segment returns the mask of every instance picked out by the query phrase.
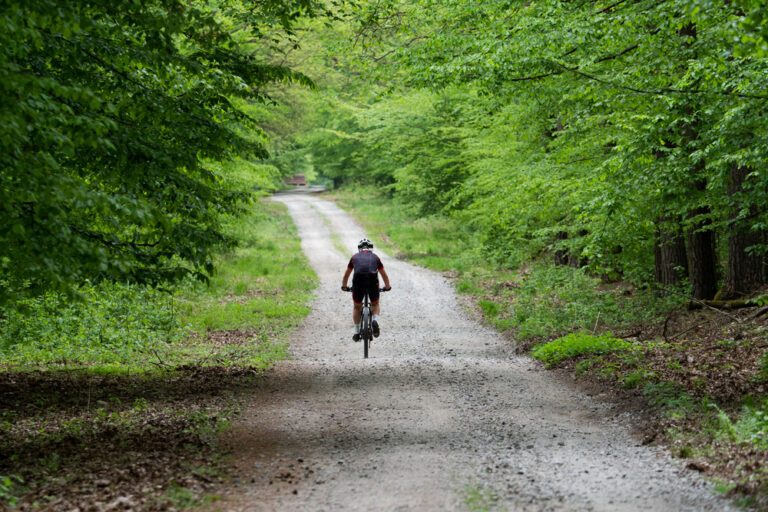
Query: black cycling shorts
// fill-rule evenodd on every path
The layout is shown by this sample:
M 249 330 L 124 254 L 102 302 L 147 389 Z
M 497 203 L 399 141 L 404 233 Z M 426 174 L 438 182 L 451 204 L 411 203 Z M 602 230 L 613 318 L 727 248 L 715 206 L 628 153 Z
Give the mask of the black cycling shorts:
M 380 291 L 378 277 L 378 273 L 359 274 L 355 273 L 353 276 L 352 284 L 353 292 L 353 301 L 358 304 L 363 302 L 365 292 L 367 290 L 371 304 L 379 300 Z

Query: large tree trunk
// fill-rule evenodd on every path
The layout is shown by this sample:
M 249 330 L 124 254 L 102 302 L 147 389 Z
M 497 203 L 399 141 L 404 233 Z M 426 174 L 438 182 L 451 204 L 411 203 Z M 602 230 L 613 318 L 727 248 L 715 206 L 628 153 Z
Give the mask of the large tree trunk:
M 765 283 L 764 268 L 764 257 L 756 251 L 747 252 L 747 248 L 764 243 L 764 232 L 751 230 L 747 222 L 737 220 L 740 212 L 740 206 L 736 202 L 729 217 L 728 258 L 724 283 L 716 298 L 720 300 L 726 300 L 744 297 L 756 291 Z M 737 194 L 742 191 L 744 181 L 749 172 L 747 168 L 734 165 L 731 169 L 728 190 L 729 197 L 733 198 Z M 756 209 L 752 207 L 747 218 L 754 217 L 757 213 Z
M 672 227 L 668 226 L 670 218 L 666 217 L 660 220 L 656 233 L 656 239 L 654 249 L 654 265 L 655 281 L 662 286 L 673 286 L 677 285 L 685 274 L 687 265 L 685 241 L 679 226 Z
M 688 272 L 693 298 L 701 300 L 712 299 L 717 292 L 717 264 L 715 234 L 709 227 L 711 221 L 706 217 L 710 212 L 709 207 L 703 206 L 692 211 L 689 216 L 690 219 L 702 216 L 700 220 L 690 227 L 687 232 L 688 250 Z
M 710 209 L 705 201 L 700 201 L 701 206 L 692 210 L 688 215 L 688 220 L 694 222 L 687 230 L 689 279 L 693 298 L 701 300 L 712 299 L 717 292 L 717 278 L 718 280 L 715 234 L 711 228 Z M 689 103 L 682 109 L 691 120 L 684 126 L 682 135 L 687 145 L 693 145 L 699 137 L 698 119 L 694 105 Z M 702 176 L 705 164 L 700 162 L 691 169 L 692 181 L 692 196 L 704 196 L 706 189 L 706 181 Z M 680 35 L 691 39 L 684 44 L 688 47 L 697 39 L 697 27 L 695 23 L 689 23 L 680 28 Z

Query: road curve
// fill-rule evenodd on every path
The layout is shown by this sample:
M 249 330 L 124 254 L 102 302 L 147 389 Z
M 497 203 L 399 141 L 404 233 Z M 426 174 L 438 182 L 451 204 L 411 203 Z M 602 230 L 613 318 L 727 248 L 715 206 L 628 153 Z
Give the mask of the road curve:
M 321 280 L 310 314 L 291 339 L 292 358 L 267 374 L 226 438 L 233 450 L 232 471 L 234 482 L 222 492 L 223 500 L 211 508 L 236 511 L 430 511 L 475 510 L 546 511 L 735 511 L 727 501 L 714 495 L 709 485 L 655 448 L 642 446 L 629 432 L 634 417 L 558 382 L 531 360 L 514 355 L 510 343 L 465 315 L 449 283 L 440 275 L 397 260 L 377 249 L 391 278 L 393 291 L 382 297 L 381 337 L 374 341 L 369 360 L 362 359 L 362 346 L 351 340 L 351 297 L 338 289 L 345 266 L 364 230 L 337 205 L 312 195 L 299 193 L 274 196 L 287 206 L 299 230 L 303 249 Z M 343 254 L 335 248 L 339 241 L 350 250 Z

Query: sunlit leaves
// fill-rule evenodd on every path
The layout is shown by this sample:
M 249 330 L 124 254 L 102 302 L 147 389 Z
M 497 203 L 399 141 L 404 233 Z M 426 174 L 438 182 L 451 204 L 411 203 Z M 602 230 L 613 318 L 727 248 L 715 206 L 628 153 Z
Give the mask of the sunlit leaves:
M 378 77 L 392 76 L 408 85 L 442 91 L 463 87 L 477 93 L 477 99 L 490 107 L 484 124 L 463 118 L 444 125 L 471 127 L 457 162 L 470 156 L 468 178 L 457 184 L 455 197 L 464 198 L 461 215 L 487 232 L 488 246 L 567 247 L 584 255 L 595 269 L 623 266 L 625 271 L 648 276 L 654 229 L 660 210 L 674 213 L 691 226 L 701 220 L 695 212 L 707 206 L 709 230 L 730 226 L 734 207 L 759 215 L 759 219 L 736 218 L 751 227 L 765 224 L 767 180 L 759 170 L 767 165 L 768 63 L 765 50 L 765 9 L 762 2 L 747 0 L 728 3 L 698 0 L 611 2 L 401 1 L 362 4 L 358 29 L 368 44 L 362 54 L 374 55 Z M 733 165 L 753 170 L 743 192 L 733 197 L 726 190 Z M 395 191 L 414 191 L 414 175 L 406 167 L 395 170 Z M 507 134 L 496 142 L 496 157 L 473 148 L 489 147 L 495 133 Z M 429 165 L 419 164 L 425 182 L 436 178 Z M 564 231 L 572 236 L 554 242 Z M 396 136 L 382 143 L 396 145 Z

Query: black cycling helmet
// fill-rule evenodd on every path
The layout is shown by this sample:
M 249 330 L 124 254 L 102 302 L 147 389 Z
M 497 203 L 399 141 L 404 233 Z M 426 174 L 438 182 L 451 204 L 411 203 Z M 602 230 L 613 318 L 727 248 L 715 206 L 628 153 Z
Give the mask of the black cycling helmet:
M 373 244 L 369 239 L 365 238 L 364 238 L 359 241 L 358 245 L 358 249 L 361 250 L 369 250 L 373 249 L 374 245 Z

